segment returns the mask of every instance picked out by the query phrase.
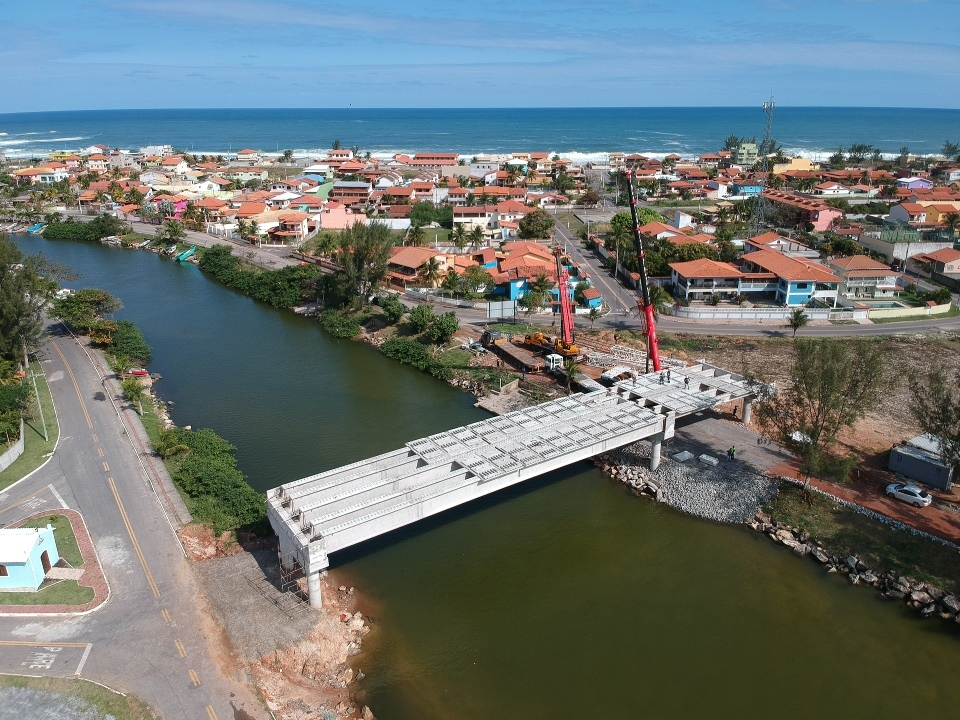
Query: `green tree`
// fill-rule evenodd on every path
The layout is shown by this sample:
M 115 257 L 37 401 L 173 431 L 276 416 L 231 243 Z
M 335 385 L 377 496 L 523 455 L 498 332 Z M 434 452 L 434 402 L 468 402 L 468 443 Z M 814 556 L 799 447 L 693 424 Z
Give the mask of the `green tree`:
M 772 433 L 776 440 L 795 450 L 800 457 L 803 470 L 814 473 L 827 465 L 825 451 L 835 443 L 837 436 L 842 429 L 851 427 L 876 406 L 885 388 L 883 381 L 885 372 L 883 354 L 879 345 L 866 341 L 842 341 L 830 339 L 797 339 L 793 347 L 793 360 L 788 383 L 776 393 L 769 392 L 769 386 L 757 386 L 760 397 L 755 404 L 755 415 L 760 425 Z
M 50 313 L 74 329 L 83 332 L 90 332 L 101 326 L 106 315 L 112 314 L 123 307 L 121 301 L 106 291 L 93 288 L 87 288 L 53 301 Z
M 461 223 L 456 225 L 453 229 L 451 237 L 458 251 L 462 252 L 467 244 L 467 234 L 464 225 Z
M 138 407 L 138 414 L 143 415 L 143 401 L 147 396 L 146 388 L 142 384 L 136 377 L 131 377 L 121 382 L 121 387 L 125 395 L 130 402 Z
M 420 267 L 418 274 L 418 279 L 425 285 L 435 288 L 441 277 L 439 263 L 435 257 L 432 257 Z
M 409 323 L 414 332 L 421 333 L 427 329 L 433 321 L 435 316 L 432 306 L 424 304 L 415 308 L 410 314 Z
M 960 372 L 956 373 L 952 380 L 941 370 L 935 370 L 919 377 L 912 377 L 910 381 L 910 390 L 911 398 L 910 411 L 923 432 L 936 438 L 940 447 L 940 455 L 945 464 L 955 468 L 960 466 L 960 389 Z
M 435 317 L 431 322 L 427 330 L 427 335 L 432 342 L 436 344 L 441 344 L 445 343 L 458 331 L 460 326 L 458 318 L 454 312 L 447 312 Z
M 946 140 L 941 151 L 944 156 L 949 160 L 953 160 L 960 161 L 960 144 Z
M 342 149 L 342 145 L 341 140 L 338 139 L 334 140 L 331 147 L 334 151 L 340 150 Z
M 285 149 L 282 154 L 282 160 L 288 164 L 292 162 L 293 156 L 293 151 L 289 149 Z
M 176 455 L 185 454 L 190 453 L 190 446 L 182 442 L 178 432 L 174 429 L 161 429 L 159 435 L 159 439 L 154 445 L 154 449 L 161 458 L 168 459 Z
M 361 298 L 361 302 L 365 302 L 375 284 L 383 280 L 386 276 L 390 253 L 395 244 L 388 228 L 384 224 L 373 222 L 368 225 L 358 221 L 352 226 L 341 231 L 339 238 L 339 246 L 334 255 L 335 262 L 344 269 L 345 286 L 350 289 L 353 295 Z
M 595 322 L 601 315 L 600 310 L 595 307 L 589 311 L 588 317 L 591 323 L 591 328 L 593 327 Z
M 483 296 L 493 291 L 494 285 L 492 276 L 488 271 L 477 265 L 467 266 L 464 272 L 463 279 L 463 283 L 469 295 L 474 296 Z
M 157 236 L 172 243 L 178 243 L 186 237 L 186 232 L 182 224 L 175 220 L 168 220 L 163 226 L 157 234 Z
M 401 303 L 399 299 L 394 295 L 387 295 L 379 298 L 378 303 L 384 312 L 384 317 L 388 324 L 394 324 L 400 320 L 403 315 L 407 312 L 407 307 Z
M 418 247 L 424 244 L 426 237 L 425 231 L 423 229 L 420 225 L 415 224 L 409 229 L 408 236 L 410 244 Z
M 537 209 L 529 213 L 519 220 L 519 234 L 520 238 L 535 239 L 549 238 L 550 232 L 554 225 L 554 218 L 541 209 Z
M 655 319 L 662 314 L 671 314 L 673 306 L 673 296 L 660 285 L 651 285 L 649 291 L 651 303 L 654 309 Z
M 6 235 L 0 235 L 0 359 L 11 360 L 22 357 L 24 350 L 32 350 L 39 346 L 42 335 L 42 308 L 57 286 L 43 274 L 44 262 L 40 256 L 25 257 L 18 247 Z
M 802 308 L 795 308 L 788 319 L 785 327 L 792 329 L 794 339 L 796 336 L 798 331 L 809 323 L 809 318 Z
M 473 227 L 469 233 L 469 237 L 470 243 L 473 247 L 478 248 L 484 243 L 484 229 L 478 225 Z
M 465 284 L 462 277 L 456 273 L 452 268 L 444 277 L 441 283 L 441 288 L 452 296 L 465 292 Z
M 572 383 L 575 377 L 581 371 L 581 364 L 574 358 L 566 358 L 564 362 L 564 367 L 566 378 L 566 389 L 569 396 L 572 392 Z
M 844 148 L 840 147 L 828 160 L 828 164 L 835 169 L 843 169 L 846 164 L 846 156 Z

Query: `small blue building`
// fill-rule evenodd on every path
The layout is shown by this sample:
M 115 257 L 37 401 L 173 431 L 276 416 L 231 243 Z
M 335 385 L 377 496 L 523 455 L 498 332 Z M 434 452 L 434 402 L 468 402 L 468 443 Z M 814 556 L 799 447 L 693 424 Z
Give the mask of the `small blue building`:
M 733 195 L 737 197 L 746 197 L 750 198 L 759 196 L 764 188 L 758 181 L 750 180 L 735 181 L 732 185 Z
M 28 528 L 0 529 L 0 590 L 26 590 L 35 591 L 40 587 L 48 571 L 60 561 L 52 525 L 45 528 Z

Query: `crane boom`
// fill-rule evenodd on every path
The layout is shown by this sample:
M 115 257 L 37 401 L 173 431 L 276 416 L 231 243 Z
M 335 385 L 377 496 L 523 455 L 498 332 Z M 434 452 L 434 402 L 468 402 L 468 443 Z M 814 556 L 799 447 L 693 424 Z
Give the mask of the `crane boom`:
M 635 245 L 638 258 L 641 292 L 641 296 L 638 300 L 638 309 L 645 322 L 644 333 L 647 339 L 647 363 L 653 362 L 654 371 L 660 371 L 662 367 L 659 349 L 659 343 L 656 332 L 655 311 L 651 301 L 648 279 L 645 262 L 645 252 L 641 234 L 637 206 L 637 201 L 632 184 L 633 172 L 628 170 L 626 174 Z
M 555 351 L 564 357 L 573 357 L 579 354 L 579 349 L 573 342 L 574 312 L 569 290 L 569 275 L 562 261 L 562 249 L 557 247 L 554 252 L 557 265 L 559 299 L 561 311 L 561 330 L 560 335 L 555 342 Z

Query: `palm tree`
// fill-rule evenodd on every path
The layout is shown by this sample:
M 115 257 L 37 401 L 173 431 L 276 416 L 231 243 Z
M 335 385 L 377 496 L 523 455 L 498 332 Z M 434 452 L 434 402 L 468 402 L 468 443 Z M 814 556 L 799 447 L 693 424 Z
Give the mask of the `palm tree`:
M 463 223 L 455 225 L 451 236 L 454 243 L 460 252 L 462 252 L 466 246 L 467 242 L 467 235 Z
M 798 330 L 806 326 L 809 321 L 809 317 L 807 316 L 802 308 L 795 308 L 789 318 L 786 327 L 793 329 L 793 336 L 795 339 Z
M 116 354 L 107 354 L 106 356 L 110 369 L 118 378 L 122 380 L 131 363 L 130 357 L 122 353 L 118 353 Z
M 337 151 L 335 150 L 339 150 L 342 148 L 342 144 L 340 140 L 338 139 L 332 143 L 332 150 Z
M 591 328 L 593 328 L 595 322 L 600 316 L 600 310 L 595 307 L 589 311 L 588 317 L 591 322 Z
M 653 306 L 655 319 L 659 319 L 661 314 L 670 310 L 673 306 L 673 298 L 669 292 L 659 285 L 650 285 L 649 292 L 651 305 Z
M 167 221 L 162 229 L 163 237 L 169 241 L 175 243 L 184 239 L 186 235 L 183 225 L 175 220 Z
M 470 245 L 474 247 L 479 248 L 483 243 L 483 228 L 476 224 L 470 232 Z
M 249 231 L 251 243 L 255 240 L 259 245 L 261 240 L 261 235 L 258 223 L 255 221 L 250 221 L 249 226 Z
M 440 269 L 439 264 L 436 258 L 432 257 L 425 263 L 421 267 L 418 274 L 418 278 L 426 285 L 431 287 L 435 287 L 440 278 Z
M 249 231 L 249 227 L 246 220 L 241 219 L 237 221 L 237 232 L 241 241 L 246 236 Z
M 421 226 L 418 224 L 412 226 L 409 231 L 408 236 L 411 245 L 416 246 L 422 245 L 425 239 L 425 232 Z
M 293 151 L 288 149 L 283 151 L 282 156 L 283 161 L 288 164 L 292 161 L 293 155 Z
M 143 416 L 143 407 L 142 403 L 147 395 L 145 388 L 136 377 L 132 377 L 122 381 L 121 386 L 124 393 L 130 402 L 138 405 L 139 409 L 139 414 Z
M 166 459 L 178 454 L 190 452 L 190 447 L 180 442 L 178 434 L 173 429 L 161 429 L 159 439 L 154 448 L 157 453 L 161 458 Z
M 567 394 L 570 395 L 572 391 L 572 382 L 575 375 L 579 373 L 581 366 L 575 358 L 567 358 L 564 363 L 564 367 L 566 375 L 566 382 Z

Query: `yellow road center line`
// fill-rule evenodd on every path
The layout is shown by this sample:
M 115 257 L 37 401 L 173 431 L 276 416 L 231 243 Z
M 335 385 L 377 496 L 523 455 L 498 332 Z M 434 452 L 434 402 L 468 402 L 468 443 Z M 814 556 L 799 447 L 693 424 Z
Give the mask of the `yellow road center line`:
M 82 410 L 85 416 L 89 429 L 93 430 L 93 424 L 86 406 L 83 396 L 76 378 L 72 369 L 62 352 L 55 341 L 50 342 L 62 360 L 68 373 L 71 377 L 72 383 L 78 396 Z
M 178 638 L 175 642 L 177 648 L 181 658 L 185 658 L 187 653 L 181 641 Z
M 210 720 L 219 720 L 218 716 L 212 706 L 206 706 L 207 713 Z
M 102 448 L 98 448 L 98 453 L 100 458 L 104 457 L 104 453 Z
M 124 506 L 119 495 L 114 479 L 111 476 L 108 480 L 130 538 L 145 573 L 146 577 L 155 597 L 160 597 L 160 593 L 130 522 Z
M 96 443 L 100 442 L 99 441 L 97 434 L 92 434 L 93 441 Z
M 110 470 L 109 466 L 107 462 L 103 462 L 103 468 L 105 472 L 109 472 Z
M 0 510 L 0 514 L 7 512 L 25 503 L 44 492 L 50 487 L 48 486 L 28 496 L 22 500 L 2 510 Z
M 168 611 L 169 610 L 163 609 L 162 612 L 163 618 L 164 616 L 165 621 L 168 625 L 172 623 L 171 617 Z
M 190 677 L 195 687 L 200 686 L 200 680 L 196 672 L 192 669 L 190 669 L 189 672 Z

